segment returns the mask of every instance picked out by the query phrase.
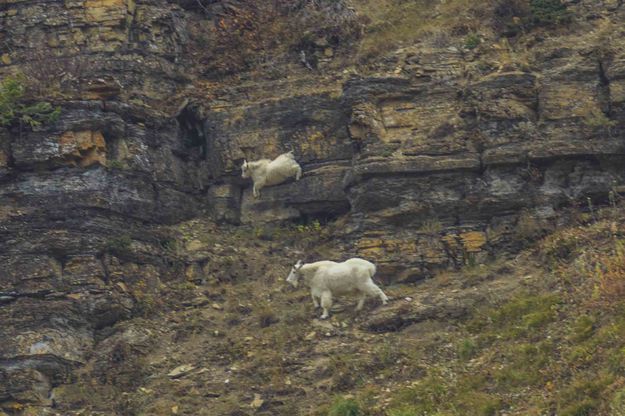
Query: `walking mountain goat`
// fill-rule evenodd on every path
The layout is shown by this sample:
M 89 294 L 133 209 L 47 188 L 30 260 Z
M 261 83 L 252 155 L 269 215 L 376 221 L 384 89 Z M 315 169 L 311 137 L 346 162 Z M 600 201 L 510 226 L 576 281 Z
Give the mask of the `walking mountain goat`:
M 295 160 L 292 151 L 280 155 L 273 160 L 265 159 L 261 159 L 257 161 L 247 162 L 245 159 L 242 166 L 242 178 L 252 178 L 253 182 L 253 194 L 257 199 L 260 195 L 260 191 L 263 187 L 275 185 L 285 182 L 290 177 L 295 176 L 296 180 L 299 180 L 302 174 L 302 170 L 300 166 Z
M 320 261 L 313 263 L 303 264 L 300 259 L 291 270 L 286 281 L 296 288 L 301 280 L 310 287 L 312 300 L 315 308 L 322 307 L 323 311 L 321 319 L 328 319 L 333 296 L 354 292 L 358 292 L 360 296 L 356 308 L 356 312 L 361 310 L 367 297 L 379 297 L 383 304 L 387 304 L 388 298 L 380 288 L 373 282 L 372 278 L 376 271 L 375 265 L 368 261 L 358 258 L 352 258 L 341 263 L 330 261 Z

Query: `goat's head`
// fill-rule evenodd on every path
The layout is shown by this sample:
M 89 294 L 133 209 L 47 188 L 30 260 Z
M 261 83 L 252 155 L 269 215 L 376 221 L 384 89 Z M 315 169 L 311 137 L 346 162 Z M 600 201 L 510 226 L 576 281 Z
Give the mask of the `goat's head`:
M 250 176 L 250 171 L 248 162 L 244 159 L 243 163 L 241 167 L 242 173 L 242 178 L 249 178 Z
M 302 268 L 303 264 L 301 260 L 299 260 L 292 268 L 286 280 L 289 283 L 294 287 L 297 288 L 298 284 L 299 284 L 300 274 L 300 269 Z

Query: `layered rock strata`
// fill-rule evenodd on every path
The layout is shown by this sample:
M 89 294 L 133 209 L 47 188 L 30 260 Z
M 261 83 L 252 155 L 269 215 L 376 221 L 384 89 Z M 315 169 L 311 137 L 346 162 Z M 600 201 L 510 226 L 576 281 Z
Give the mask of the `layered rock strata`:
M 234 224 L 345 219 L 341 239 L 348 248 L 345 254 L 363 256 L 379 264 L 379 277 L 386 282 L 414 281 L 431 275 L 438 269 L 479 262 L 501 251 L 512 250 L 558 222 L 560 208 L 573 204 L 592 210 L 593 204 L 614 202 L 625 188 L 623 157 L 625 153 L 625 52 L 617 36 L 599 37 L 592 22 L 578 32 L 536 41 L 529 66 L 497 61 L 484 66 L 475 53 L 454 47 L 435 49 L 413 46 L 389 55 L 373 72 L 324 74 L 294 68 L 294 76 L 281 80 L 219 84 L 203 73 L 212 47 L 209 30 L 221 5 L 207 1 L 205 10 L 190 2 L 110 0 L 64 1 L 11 0 L 0 5 L 0 75 L 21 71 L 51 100 L 63 108 L 59 122 L 33 130 L 0 128 L 0 323 L 0 401 L 6 409 L 20 409 L 27 404 L 52 406 L 54 386 L 72 381 L 73 370 L 82 366 L 110 326 L 145 309 L 145 293 L 157 294 L 160 283 L 190 274 L 201 281 L 205 264 L 171 250 L 176 240 L 160 227 L 203 215 Z M 239 177 L 241 160 L 274 156 L 293 149 L 305 172 L 302 180 L 264 189 L 260 200 L 252 197 L 250 184 Z M 613 10 L 610 19 L 623 23 L 622 9 Z

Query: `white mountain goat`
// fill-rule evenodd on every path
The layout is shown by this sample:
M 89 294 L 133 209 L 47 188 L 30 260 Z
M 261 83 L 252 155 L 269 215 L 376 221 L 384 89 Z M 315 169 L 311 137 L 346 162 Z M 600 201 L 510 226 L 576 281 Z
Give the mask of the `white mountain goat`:
M 268 159 L 262 159 L 257 161 L 247 162 L 245 159 L 242 166 L 242 177 L 247 178 L 251 177 L 253 181 L 253 194 L 257 199 L 260 195 L 260 191 L 263 187 L 275 185 L 282 183 L 292 176 L 299 180 L 302 174 L 302 170 L 300 166 L 295 160 L 292 151 L 280 155 L 272 161 Z
M 362 309 L 367 296 L 374 297 L 379 297 L 383 304 L 387 304 L 388 298 L 380 288 L 373 282 L 372 278 L 376 271 L 375 265 L 368 261 L 358 258 L 352 258 L 341 263 L 330 261 L 321 261 L 313 263 L 303 264 L 300 259 L 291 270 L 286 281 L 296 288 L 301 280 L 310 287 L 314 308 L 323 307 L 322 319 L 328 318 L 333 296 L 354 292 L 359 292 L 360 296 L 356 308 L 357 312 Z

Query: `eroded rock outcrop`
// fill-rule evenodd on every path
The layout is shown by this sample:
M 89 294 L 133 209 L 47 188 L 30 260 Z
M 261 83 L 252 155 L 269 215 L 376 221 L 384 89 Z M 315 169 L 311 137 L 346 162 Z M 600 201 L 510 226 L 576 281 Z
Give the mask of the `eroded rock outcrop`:
M 190 257 L 182 259 L 171 248 L 171 236 L 158 227 L 205 215 L 235 224 L 317 219 L 325 221 L 346 215 L 341 239 L 350 253 L 376 261 L 384 281 L 415 281 L 431 275 L 436 270 L 479 261 L 500 250 L 515 250 L 521 242 L 558 223 L 558 209 L 571 204 L 606 202 L 624 190 L 625 118 L 625 52 L 617 36 L 599 38 L 589 27 L 548 39 L 535 39 L 531 66 L 499 61 L 484 66 L 475 53 L 459 48 L 408 47 L 389 55 L 369 71 L 326 74 L 295 67 L 290 78 L 252 82 L 217 82 L 203 72 L 214 40 L 209 33 L 221 6 L 215 1 L 200 7 L 193 2 L 106 0 L 79 2 L 12 0 L 0 7 L 0 76 L 21 70 L 63 109 L 60 121 L 32 130 L 0 129 L 0 322 L 0 401 L 6 409 L 52 405 L 51 389 L 71 380 L 73 370 L 84 365 L 97 343 L 101 371 L 126 336 L 123 330 L 109 340 L 105 330 L 122 319 L 139 314 L 146 306 L 145 294 L 157 294 L 161 281 L 177 279 L 201 280 L 211 266 Z M 250 184 L 239 177 L 243 158 L 272 157 L 292 149 L 305 170 L 302 180 L 264 189 L 260 200 L 252 197 Z M 609 17 L 616 23 L 625 21 L 619 7 Z

